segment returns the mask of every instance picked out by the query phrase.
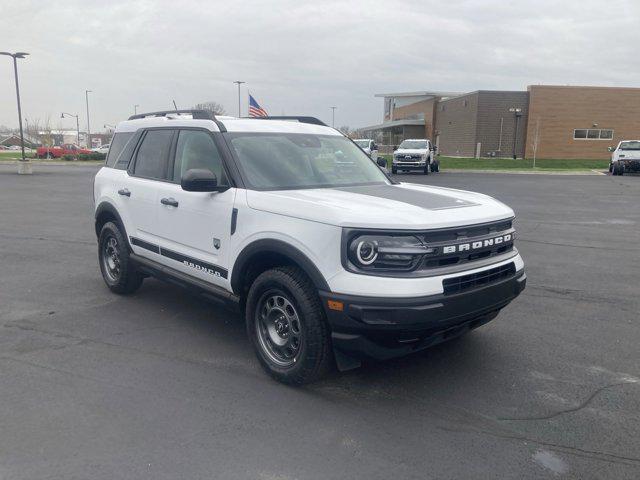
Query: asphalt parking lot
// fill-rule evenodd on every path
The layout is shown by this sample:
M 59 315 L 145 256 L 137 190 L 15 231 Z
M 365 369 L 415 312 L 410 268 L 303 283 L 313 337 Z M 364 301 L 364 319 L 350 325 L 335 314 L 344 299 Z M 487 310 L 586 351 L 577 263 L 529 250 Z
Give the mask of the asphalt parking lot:
M 90 182 L 98 167 L 36 167 L 34 176 L 18 177 L 11 166 L 0 166 L 0 479 L 116 478 L 191 479 L 260 479 L 271 480 L 356 478 L 379 479 L 597 478 L 636 479 L 640 477 L 640 177 L 519 175 L 455 173 L 401 176 L 402 180 L 475 190 L 495 196 L 517 210 L 518 246 L 525 259 L 529 281 L 527 290 L 492 322 L 462 338 L 408 358 L 365 366 L 304 388 L 290 388 L 274 382 L 262 372 L 247 342 L 241 320 L 228 312 L 160 282 L 149 279 L 133 297 L 118 297 L 106 290 L 97 267 Z

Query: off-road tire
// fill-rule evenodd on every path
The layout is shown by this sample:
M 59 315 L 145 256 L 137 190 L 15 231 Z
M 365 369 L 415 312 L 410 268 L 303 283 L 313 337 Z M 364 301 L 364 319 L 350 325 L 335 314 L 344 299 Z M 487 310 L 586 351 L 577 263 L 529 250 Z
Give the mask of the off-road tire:
M 317 290 L 304 272 L 294 266 L 272 268 L 259 275 L 252 284 L 248 292 L 245 313 L 247 333 L 262 367 L 275 379 L 285 384 L 300 385 L 312 382 L 319 378 L 329 370 L 333 361 L 331 350 L 330 333 Z M 273 354 L 265 344 L 265 335 L 261 332 L 263 315 L 269 307 L 268 302 L 274 295 L 278 298 L 282 297 L 294 307 L 299 324 L 298 329 L 300 333 L 299 348 L 297 355 L 290 365 L 280 365 L 272 358 Z
M 101 230 L 98 241 L 98 258 L 99 264 L 103 278 L 106 284 L 111 291 L 118 294 L 129 294 L 135 292 L 142 284 L 144 276 L 135 269 L 130 260 L 128 247 L 126 240 L 117 224 L 112 222 L 106 222 Z M 116 275 L 110 268 L 108 260 L 106 260 L 108 245 L 109 244 L 110 249 L 116 251 L 118 271 Z

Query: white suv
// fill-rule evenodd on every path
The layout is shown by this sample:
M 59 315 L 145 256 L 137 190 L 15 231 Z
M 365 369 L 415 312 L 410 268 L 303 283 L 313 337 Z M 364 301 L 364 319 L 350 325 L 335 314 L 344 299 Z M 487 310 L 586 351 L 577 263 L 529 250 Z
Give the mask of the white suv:
M 609 168 L 609 172 L 613 175 L 622 175 L 626 172 L 640 172 L 640 140 L 625 140 L 620 142 L 616 147 L 609 147 L 609 150 L 612 154 Z
M 136 115 L 118 125 L 106 162 L 94 180 L 95 228 L 99 245 L 99 263 L 106 286 L 118 294 L 133 293 L 148 275 L 164 279 L 240 310 L 245 318 L 248 335 L 265 370 L 280 381 L 298 385 L 319 377 L 334 361 L 341 370 L 357 367 L 364 358 L 385 359 L 414 352 L 464 333 L 489 321 L 524 289 L 526 280 L 522 260 L 514 246 L 513 210 L 485 194 L 394 182 L 358 147 L 338 131 L 311 117 L 286 117 L 259 119 L 215 117 L 207 112 L 191 110 Z
M 439 172 L 439 163 L 435 156 L 435 150 L 429 139 L 405 139 L 393 153 L 392 168 L 392 173 L 396 174 L 399 171 L 422 171 L 426 176 L 430 172 Z

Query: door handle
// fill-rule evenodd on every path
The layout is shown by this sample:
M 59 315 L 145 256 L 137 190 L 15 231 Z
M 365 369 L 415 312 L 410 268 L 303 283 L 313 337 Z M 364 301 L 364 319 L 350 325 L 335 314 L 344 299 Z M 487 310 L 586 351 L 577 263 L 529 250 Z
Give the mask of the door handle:
M 126 188 L 124 188 L 119 190 L 118 189 L 118 194 L 129 197 L 131 196 L 131 192 Z
M 165 205 L 176 207 L 178 207 L 179 203 L 172 197 L 168 197 L 170 198 L 162 198 L 161 201 L 162 204 Z

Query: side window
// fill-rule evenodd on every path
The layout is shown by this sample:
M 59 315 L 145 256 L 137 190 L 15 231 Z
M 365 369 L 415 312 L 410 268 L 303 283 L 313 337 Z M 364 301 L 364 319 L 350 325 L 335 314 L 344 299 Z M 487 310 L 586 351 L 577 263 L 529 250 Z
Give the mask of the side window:
M 192 130 L 181 130 L 179 134 L 176 149 L 175 159 L 173 171 L 173 181 L 179 183 L 184 173 L 190 169 L 205 169 L 209 170 L 215 174 L 218 180 L 218 185 L 227 185 L 228 183 L 222 164 L 221 156 L 210 134 L 204 131 Z
M 128 141 L 133 137 L 134 133 L 132 132 L 126 132 L 122 133 L 116 133 L 113 138 L 111 144 L 106 160 L 106 166 L 110 167 L 114 166 L 120 154 L 123 150 Z
M 169 152 L 174 131 L 165 129 L 161 130 L 151 130 L 147 132 L 138 150 L 134 170 L 134 175 L 137 176 L 162 180 L 166 178 L 166 168 Z

